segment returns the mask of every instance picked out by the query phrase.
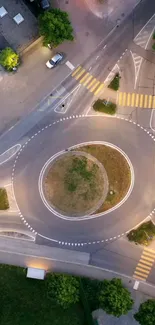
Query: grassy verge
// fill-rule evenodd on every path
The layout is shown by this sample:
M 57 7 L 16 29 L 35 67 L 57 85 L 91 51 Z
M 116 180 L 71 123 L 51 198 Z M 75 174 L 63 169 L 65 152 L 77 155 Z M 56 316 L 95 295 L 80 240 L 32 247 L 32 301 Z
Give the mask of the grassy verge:
M 108 102 L 105 100 L 98 99 L 94 104 L 93 107 L 94 110 L 100 112 L 111 115 L 114 115 L 116 112 L 116 104 L 112 103 L 113 102 Z
M 74 305 L 66 310 L 60 307 L 54 302 L 49 299 L 47 293 L 46 280 L 44 281 L 35 280 L 26 278 L 26 270 L 21 268 L 16 267 L 12 266 L 2 265 L 0 267 L 1 300 L 1 323 L 7 325 L 31 325 L 29 324 L 38 325 L 50 325 L 48 324 L 57 325 L 85 325 L 83 309 L 79 303 Z
M 155 42 L 152 46 L 152 49 L 155 50 Z
M 133 241 L 133 242 L 147 246 L 148 246 L 155 237 L 155 225 L 151 222 L 153 221 L 149 221 L 149 222 L 144 223 L 137 228 L 138 229 L 131 230 L 127 236 L 129 240 L 129 241 Z
M 120 85 L 120 77 L 119 73 L 116 73 L 115 77 L 113 79 L 110 83 L 108 87 L 109 88 L 116 91 L 119 89 Z
M 78 156 L 74 155 L 69 156 L 65 156 L 56 161 L 53 165 L 49 171 L 45 180 L 44 189 L 45 194 L 49 202 L 56 207 L 61 211 L 65 213 L 72 214 L 77 214 L 85 213 L 97 205 L 97 204 L 102 197 L 104 186 L 102 172 L 99 168 L 93 161 L 82 156 Z
M 97 212 L 100 212 L 105 211 L 116 205 L 119 201 L 120 202 L 127 192 L 129 188 L 131 180 L 130 168 L 125 158 L 116 150 L 107 146 L 103 145 L 87 145 L 89 146 L 79 147 L 77 150 L 86 152 L 90 154 L 99 160 L 104 166 L 107 173 L 108 178 L 109 182 L 109 192 L 105 201 L 101 207 Z
M 7 210 L 9 208 L 9 204 L 7 194 L 6 189 L 2 188 L 0 188 L 0 210 Z

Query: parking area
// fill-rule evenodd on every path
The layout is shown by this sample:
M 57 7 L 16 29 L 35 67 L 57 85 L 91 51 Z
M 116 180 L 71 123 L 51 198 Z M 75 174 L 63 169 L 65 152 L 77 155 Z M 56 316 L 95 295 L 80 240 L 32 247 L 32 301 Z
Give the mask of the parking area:
M 0 35 L 1 33 L 0 42 L 0 46 L 2 46 L 1 42 L 2 43 L 5 43 L 4 39 L 6 40 L 6 44 L 7 42 L 12 48 L 18 52 L 22 51 L 34 41 L 38 36 L 38 26 L 36 17 L 35 17 L 22 0 L 0 0 Z

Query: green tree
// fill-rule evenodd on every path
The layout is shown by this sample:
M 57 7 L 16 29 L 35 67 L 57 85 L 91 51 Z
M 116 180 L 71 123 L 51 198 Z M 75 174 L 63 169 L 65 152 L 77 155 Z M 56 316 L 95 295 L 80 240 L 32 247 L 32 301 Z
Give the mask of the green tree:
M 142 325 L 154 325 L 155 323 L 155 301 L 154 299 L 150 299 L 140 305 L 139 310 L 134 316 L 135 319 Z
M 0 54 L 0 63 L 6 70 L 10 71 L 14 70 L 12 69 L 16 67 L 19 65 L 19 55 L 12 50 L 11 48 L 7 47 L 1 51 Z
M 65 40 L 69 40 L 71 41 L 74 39 L 73 34 L 73 29 L 69 20 L 69 18 L 68 13 L 64 12 L 59 9 L 52 9 L 50 10 L 45 12 L 39 16 L 39 29 L 40 33 L 44 38 L 43 44 L 46 46 L 50 44 L 54 47 L 58 46 L 60 44 Z
M 64 308 L 64 309 L 69 307 L 79 301 L 79 291 L 80 293 L 79 284 L 79 280 L 75 277 L 63 274 L 50 274 L 48 277 L 47 284 L 48 296 L 53 300 L 57 302 L 60 306 Z
M 120 279 L 115 279 L 115 278 L 110 281 L 108 280 L 104 280 L 102 286 L 102 290 L 101 290 L 99 298 L 100 306 L 104 310 L 109 314 L 111 314 L 117 317 L 127 314 L 130 309 L 131 309 L 133 304 L 133 300 L 131 299 L 130 292 L 125 288 L 124 288 Z

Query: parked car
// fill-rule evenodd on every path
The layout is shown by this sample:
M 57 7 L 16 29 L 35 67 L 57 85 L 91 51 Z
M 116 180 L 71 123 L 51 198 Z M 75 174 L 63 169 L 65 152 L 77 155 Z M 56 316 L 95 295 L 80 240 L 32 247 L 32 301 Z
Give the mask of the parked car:
M 41 0 L 40 3 L 40 7 L 44 10 L 46 10 L 50 8 L 50 4 L 48 0 Z
M 51 69 L 52 68 L 54 68 L 56 66 L 63 60 L 64 56 L 62 53 L 56 53 L 51 59 L 46 62 L 46 66 Z

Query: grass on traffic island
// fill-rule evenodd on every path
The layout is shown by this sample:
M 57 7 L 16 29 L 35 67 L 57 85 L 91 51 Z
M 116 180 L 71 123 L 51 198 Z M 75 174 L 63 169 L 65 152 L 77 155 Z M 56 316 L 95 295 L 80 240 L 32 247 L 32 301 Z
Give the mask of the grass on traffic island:
M 120 78 L 121 78 L 119 74 L 120 73 L 116 73 L 113 79 L 108 86 L 108 88 L 109 88 L 116 91 L 119 89 L 120 85 Z
M 7 193 L 5 188 L 0 188 L 0 210 L 7 210 L 9 207 L 9 205 Z
M 76 150 L 83 151 L 88 153 L 95 157 L 98 161 L 102 163 L 107 173 L 109 184 L 109 192 L 103 204 L 99 209 L 97 212 L 98 213 L 105 211 L 111 208 L 121 201 L 123 199 L 127 192 L 130 186 L 131 181 L 131 177 L 130 168 L 126 160 L 122 154 L 118 151 L 110 147 L 103 145 L 87 145 L 89 146 L 80 147 L 77 149 L 73 149 Z
M 136 243 L 134 244 L 139 244 L 147 246 L 155 239 L 155 225 L 151 222 L 153 221 L 149 221 L 142 224 L 136 229 L 131 230 L 128 234 L 127 236 L 129 241 L 134 242 Z
M 96 111 L 107 114 L 112 115 L 114 115 L 116 112 L 116 108 L 117 108 L 116 104 L 111 102 L 104 99 L 100 100 L 102 99 L 98 99 L 93 105 L 93 109 Z
M 83 156 L 78 156 L 74 155 L 64 155 L 53 164 L 47 174 L 44 184 L 44 192 L 47 199 L 52 205 L 60 211 L 70 215 L 83 214 L 92 209 L 99 202 L 102 197 L 104 186 L 103 177 L 102 172 L 97 164 L 93 161 Z

